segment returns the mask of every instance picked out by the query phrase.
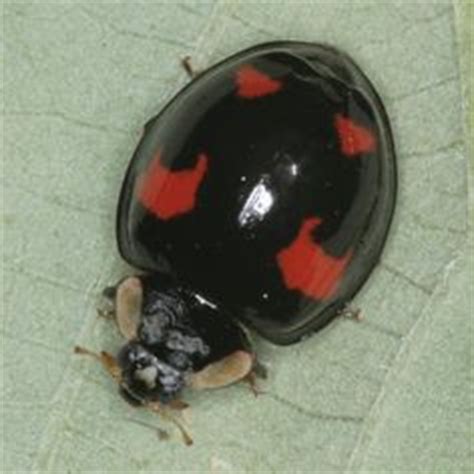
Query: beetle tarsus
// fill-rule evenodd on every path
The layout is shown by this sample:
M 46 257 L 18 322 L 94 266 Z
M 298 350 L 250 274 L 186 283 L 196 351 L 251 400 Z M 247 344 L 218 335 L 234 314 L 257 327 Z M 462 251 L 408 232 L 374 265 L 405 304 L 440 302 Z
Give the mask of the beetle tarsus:
M 140 425 L 148 428 L 156 432 L 157 436 L 158 437 L 160 441 L 169 440 L 170 438 L 169 432 L 159 427 L 153 425 L 153 424 L 145 422 L 144 421 L 132 418 L 126 418 L 127 420 Z
M 259 388 L 256 380 L 257 376 L 257 375 L 253 369 L 252 371 L 247 374 L 242 380 L 244 382 L 248 385 L 254 396 L 257 397 L 260 395 L 264 394 L 265 392 Z
M 264 380 L 268 378 L 268 371 L 266 366 L 256 359 L 254 362 L 253 366 L 252 371 L 258 379 L 259 378 L 264 379 Z
M 115 310 L 110 308 L 104 308 L 101 307 L 97 308 L 97 316 L 101 318 L 106 320 L 113 321 L 115 320 Z
M 362 312 L 360 308 L 353 307 L 349 305 L 346 305 L 340 310 L 339 315 L 343 317 L 348 319 L 352 319 L 359 322 L 363 320 L 363 317 Z
M 190 56 L 186 56 L 181 60 L 181 64 L 190 79 L 193 79 L 200 73 L 194 69 L 191 62 L 191 58 Z
M 174 416 L 167 412 L 165 408 L 158 402 L 149 402 L 144 406 L 149 409 L 155 413 L 172 422 L 179 430 L 182 436 L 184 442 L 187 446 L 191 446 L 193 444 L 193 440 L 189 433 L 186 430 L 182 423 Z

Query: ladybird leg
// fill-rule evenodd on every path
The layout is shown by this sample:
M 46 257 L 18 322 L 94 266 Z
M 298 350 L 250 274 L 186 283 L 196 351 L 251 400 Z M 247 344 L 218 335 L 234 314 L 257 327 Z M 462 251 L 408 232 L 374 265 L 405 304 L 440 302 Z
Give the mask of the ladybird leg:
M 238 350 L 218 361 L 208 365 L 198 372 L 191 375 L 189 382 L 191 388 L 199 390 L 223 387 L 237 382 L 243 379 L 252 371 L 253 361 L 253 354 L 242 350 Z
M 241 380 L 248 384 L 253 394 L 256 396 L 266 393 L 258 387 L 257 379 L 267 379 L 268 375 L 267 369 L 254 355 L 253 365 L 251 371 Z
M 268 372 L 267 367 L 263 364 L 257 359 L 255 357 L 254 364 L 252 370 L 252 371 L 258 379 L 259 378 L 264 379 L 264 380 L 268 378 Z
M 168 413 L 166 409 L 163 405 L 158 402 L 150 402 L 145 405 L 146 408 L 159 415 L 167 420 L 171 421 L 179 430 L 182 436 L 184 443 L 188 446 L 193 445 L 193 440 L 180 421 L 175 417 L 169 413 Z
M 247 383 L 254 396 L 256 397 L 265 393 L 265 392 L 261 390 L 258 386 L 257 381 L 257 376 L 256 372 L 253 370 L 247 374 L 242 380 L 242 382 Z
M 110 354 L 108 352 L 102 351 L 99 353 L 94 352 L 80 346 L 75 346 L 74 351 L 77 354 L 82 355 L 86 355 L 93 358 L 97 360 L 115 381 L 120 384 L 122 379 L 121 374 L 121 370 L 114 357 Z
M 196 77 L 200 74 L 200 71 L 197 71 L 193 68 L 190 56 L 186 56 L 181 60 L 181 64 L 190 79 L 194 79 Z
M 349 304 L 347 304 L 339 311 L 338 315 L 343 317 L 357 321 L 361 321 L 363 318 L 361 309 L 359 308 L 354 307 Z
M 182 400 L 178 399 L 174 399 L 169 402 L 168 402 L 167 406 L 174 410 L 181 411 L 186 409 L 189 408 L 190 405 Z

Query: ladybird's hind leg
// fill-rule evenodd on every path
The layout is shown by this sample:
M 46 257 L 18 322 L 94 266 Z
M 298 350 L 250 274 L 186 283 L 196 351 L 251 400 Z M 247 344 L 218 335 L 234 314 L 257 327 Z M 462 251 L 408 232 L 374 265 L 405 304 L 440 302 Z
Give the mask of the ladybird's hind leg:
M 194 69 L 191 58 L 190 56 L 185 56 L 185 57 L 181 59 L 181 64 L 186 73 L 190 79 L 194 79 L 201 74 L 201 71 L 199 70 Z
M 257 377 L 266 378 L 266 369 L 259 363 L 255 363 L 255 355 L 250 352 L 242 350 L 237 350 L 220 360 L 212 363 L 199 371 L 192 374 L 189 381 L 189 386 L 195 390 L 214 389 L 224 387 L 236 383 L 244 383 L 248 384 L 255 396 L 263 393 L 257 386 Z
M 121 333 L 125 339 L 130 340 L 135 338 L 140 318 L 143 300 L 143 286 L 140 278 L 136 276 L 132 276 L 122 280 L 115 286 L 105 288 L 102 293 L 103 299 L 103 303 L 97 310 L 99 316 L 109 320 L 115 321 Z

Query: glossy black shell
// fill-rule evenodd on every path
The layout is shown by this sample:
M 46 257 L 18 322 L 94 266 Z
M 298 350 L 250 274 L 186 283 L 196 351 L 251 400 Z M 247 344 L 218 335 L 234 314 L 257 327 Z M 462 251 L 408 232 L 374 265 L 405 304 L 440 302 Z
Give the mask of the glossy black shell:
M 152 272 L 170 272 L 275 343 L 290 344 L 327 324 L 361 287 L 378 261 L 384 245 L 394 209 L 396 192 L 396 169 L 394 149 L 388 118 L 376 91 L 362 72 L 348 56 L 328 46 L 297 42 L 276 42 L 257 46 L 234 55 L 201 74 L 175 96 L 158 116 L 149 121 L 126 174 L 119 201 L 117 225 L 118 243 L 122 257 L 133 266 Z M 188 182 L 195 192 L 181 192 Z

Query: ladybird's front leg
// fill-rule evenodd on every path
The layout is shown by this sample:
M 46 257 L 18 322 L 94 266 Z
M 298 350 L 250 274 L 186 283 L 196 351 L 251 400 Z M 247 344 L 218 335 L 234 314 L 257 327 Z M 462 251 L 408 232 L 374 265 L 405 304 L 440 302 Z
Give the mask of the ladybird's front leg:
M 164 405 L 158 402 L 148 402 L 144 406 L 148 409 L 166 419 L 172 422 L 179 430 L 182 436 L 184 443 L 188 446 L 193 445 L 193 440 L 189 433 L 188 433 L 183 425 L 176 417 L 169 413 L 167 409 L 167 405 Z
M 243 350 L 237 350 L 222 359 L 212 363 L 203 368 L 199 372 L 193 373 L 188 383 L 190 387 L 197 390 L 221 388 L 243 380 L 252 372 L 253 362 L 253 354 Z
M 247 383 L 253 394 L 256 396 L 264 394 L 265 392 L 259 388 L 258 384 L 257 379 L 267 379 L 268 373 L 266 367 L 255 358 L 252 368 L 248 374 L 242 379 L 242 382 Z
M 172 409 L 178 411 L 182 411 L 190 407 L 190 405 L 186 402 L 180 399 L 176 398 L 168 402 L 167 406 Z

